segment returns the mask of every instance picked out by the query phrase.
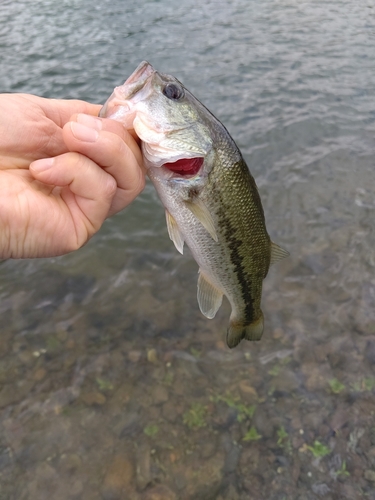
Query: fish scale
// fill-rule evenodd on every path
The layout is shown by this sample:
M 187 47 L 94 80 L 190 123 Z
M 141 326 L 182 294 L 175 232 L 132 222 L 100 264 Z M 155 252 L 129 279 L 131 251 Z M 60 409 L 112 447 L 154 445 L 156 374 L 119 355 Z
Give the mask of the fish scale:
M 222 302 L 223 294 L 229 301 L 232 309 L 227 334 L 227 345 L 232 348 L 244 338 L 248 340 L 259 340 L 263 332 L 263 314 L 261 308 L 262 283 L 268 272 L 270 264 L 289 254 L 271 241 L 266 229 L 264 213 L 256 184 L 238 148 L 226 129 L 203 104 L 198 101 L 175 77 L 157 72 L 149 63 L 143 62 L 122 86 L 116 88 L 102 109 L 101 115 L 120 121 L 128 128 L 134 128 L 141 140 L 144 160 L 148 173 L 166 210 L 168 232 L 178 251 L 182 253 L 185 242 L 199 266 L 198 291 L 198 303 L 203 314 L 210 319 L 214 317 Z

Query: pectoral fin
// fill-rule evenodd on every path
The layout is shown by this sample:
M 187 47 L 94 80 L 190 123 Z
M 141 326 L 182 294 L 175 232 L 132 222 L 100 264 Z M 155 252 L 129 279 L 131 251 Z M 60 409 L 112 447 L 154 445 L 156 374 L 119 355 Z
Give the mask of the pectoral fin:
M 200 270 L 199 272 L 197 297 L 199 306 L 201 311 L 207 318 L 212 319 L 216 314 L 222 302 L 223 293 L 209 281 L 205 275 Z
M 270 265 L 271 265 L 289 256 L 289 252 L 288 252 L 273 242 L 271 242 L 271 256 Z
M 186 206 L 195 216 L 201 223 L 215 241 L 217 242 L 218 240 L 214 223 L 211 215 L 206 205 L 198 198 L 196 198 L 192 201 L 186 201 L 184 202 Z
M 175 220 L 168 210 L 166 210 L 166 217 L 167 227 L 170 239 L 172 240 L 177 250 L 182 254 L 183 254 L 184 239 L 181 233 Z

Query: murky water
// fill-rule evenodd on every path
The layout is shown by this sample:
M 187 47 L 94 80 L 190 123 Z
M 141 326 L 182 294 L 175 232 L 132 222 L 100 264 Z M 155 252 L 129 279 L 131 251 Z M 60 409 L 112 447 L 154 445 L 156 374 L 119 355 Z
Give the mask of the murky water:
M 56 0 L 33 2 L 25 1 L 0 3 L 0 91 L 104 102 L 115 85 L 122 83 L 143 58 L 148 60 L 159 70 L 174 74 L 223 121 L 239 145 L 259 186 L 271 238 L 290 251 L 291 257 L 273 267 L 265 282 L 263 305 L 266 322 L 263 341 L 228 350 L 224 343 L 229 308 L 226 304 L 213 321 L 201 317 L 196 300 L 197 266 L 189 255 L 179 256 L 167 236 L 163 211 L 150 184 L 133 205 L 109 221 L 84 249 L 65 257 L 32 261 L 7 261 L 0 264 L 0 500 L 53 500 L 301 499 L 375 499 L 375 175 L 375 1 L 236 0 L 232 2 L 154 1 L 143 2 Z

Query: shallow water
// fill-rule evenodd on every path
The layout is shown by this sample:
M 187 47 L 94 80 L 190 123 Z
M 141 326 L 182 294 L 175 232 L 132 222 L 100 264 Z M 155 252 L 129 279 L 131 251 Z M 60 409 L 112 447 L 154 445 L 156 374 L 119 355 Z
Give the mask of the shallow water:
M 30 92 L 47 97 L 78 98 L 100 103 L 146 58 L 159 70 L 176 75 L 225 124 L 241 149 L 259 186 L 270 235 L 292 255 L 272 268 L 264 284 L 263 307 L 267 325 L 260 343 L 244 343 L 230 352 L 224 344 L 229 308 L 226 303 L 213 321 L 201 316 L 196 300 L 197 265 L 188 254 L 181 258 L 167 236 L 163 210 L 150 184 L 132 206 L 107 222 L 87 246 L 74 254 L 54 259 L 10 261 L 0 263 L 0 499 L 164 500 L 177 499 L 375 499 L 375 234 L 374 142 L 375 123 L 375 2 L 270 0 L 197 3 L 193 1 L 144 1 L 140 5 L 116 0 L 85 3 L 78 0 L 29 2 L 25 0 L 0 4 L 0 92 Z

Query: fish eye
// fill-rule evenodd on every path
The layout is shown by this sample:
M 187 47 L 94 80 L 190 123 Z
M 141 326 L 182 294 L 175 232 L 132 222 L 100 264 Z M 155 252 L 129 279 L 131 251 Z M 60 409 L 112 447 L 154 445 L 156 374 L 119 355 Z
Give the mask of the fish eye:
M 178 100 L 184 97 L 184 92 L 183 88 L 178 85 L 174 83 L 169 83 L 164 87 L 163 92 L 163 94 L 168 98 L 174 100 Z

